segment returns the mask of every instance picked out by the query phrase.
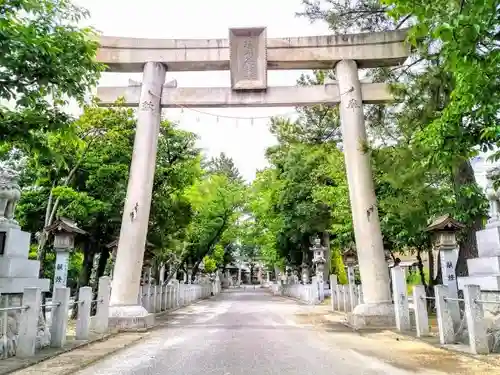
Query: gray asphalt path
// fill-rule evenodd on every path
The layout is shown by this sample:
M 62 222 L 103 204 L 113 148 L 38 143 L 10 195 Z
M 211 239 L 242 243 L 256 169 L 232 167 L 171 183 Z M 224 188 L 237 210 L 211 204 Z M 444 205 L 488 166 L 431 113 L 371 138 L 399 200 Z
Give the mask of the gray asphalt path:
M 171 314 L 163 327 L 154 331 L 149 338 L 79 372 L 78 375 L 113 375 L 117 374 L 138 375 L 276 375 L 280 374 L 295 375 L 406 375 L 415 374 L 391 366 L 377 360 L 334 345 L 321 339 L 317 333 L 310 327 L 295 323 L 292 317 L 306 307 L 287 300 L 272 296 L 262 290 L 227 291 L 215 298 L 201 302 Z

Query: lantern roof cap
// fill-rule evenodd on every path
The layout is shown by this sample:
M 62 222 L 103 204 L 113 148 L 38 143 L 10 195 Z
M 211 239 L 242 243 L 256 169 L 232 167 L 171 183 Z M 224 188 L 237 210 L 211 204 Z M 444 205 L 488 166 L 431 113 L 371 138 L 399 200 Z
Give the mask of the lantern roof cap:
M 465 225 L 452 218 L 451 214 L 446 214 L 435 219 L 426 229 L 427 232 L 448 231 L 457 231 L 465 227 Z
M 351 244 L 342 254 L 342 255 L 344 258 L 349 257 L 357 257 L 357 252 L 354 244 Z
M 50 225 L 45 227 L 46 232 L 55 232 L 53 233 L 62 232 L 80 234 L 87 234 L 87 232 L 77 226 L 76 222 L 70 219 L 63 217 L 59 217 L 54 223 Z

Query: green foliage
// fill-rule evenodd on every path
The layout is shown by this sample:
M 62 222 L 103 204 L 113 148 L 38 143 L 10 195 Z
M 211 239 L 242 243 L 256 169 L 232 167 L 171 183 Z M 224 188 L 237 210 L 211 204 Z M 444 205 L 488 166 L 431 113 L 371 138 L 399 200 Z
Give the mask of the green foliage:
M 338 248 L 332 246 L 331 251 L 331 273 L 337 275 L 337 280 L 338 284 L 348 284 L 347 274 L 342 257 L 341 252 Z
M 186 190 L 185 195 L 186 199 L 190 202 L 193 212 L 193 216 L 188 228 L 187 237 L 188 245 L 186 249 L 186 257 L 197 267 L 206 256 L 212 254 L 217 245 L 223 238 L 224 233 L 234 225 L 239 215 L 238 208 L 242 205 L 244 197 L 244 191 L 242 185 L 229 179 L 226 175 L 220 174 L 209 174 L 194 183 L 191 187 Z
M 213 158 L 207 163 L 206 168 L 208 173 L 213 174 L 219 174 L 224 175 L 230 180 L 237 183 L 243 183 L 243 179 L 235 165 L 233 160 L 222 152 L 218 157 Z
M 216 260 L 208 256 L 205 256 L 203 259 L 204 266 L 204 270 L 209 273 L 210 273 L 214 272 L 217 268 L 217 264 Z
M 487 208 L 483 193 L 477 185 L 469 159 L 477 154 L 479 150 L 485 151 L 498 145 L 499 82 L 497 78 L 499 72 L 497 3 L 475 1 L 465 2 L 425 1 L 417 3 L 405 0 L 365 0 L 347 3 L 335 0 L 315 1 L 303 0 L 305 11 L 300 14 L 312 20 L 325 20 L 331 29 L 337 32 L 389 31 L 404 27 L 410 27 L 408 41 L 413 46 L 413 53 L 405 66 L 390 68 L 371 69 L 366 72 L 374 81 L 391 83 L 398 106 L 366 105 L 366 113 L 370 143 L 367 148 L 373 157 L 374 173 L 379 210 L 386 249 L 393 251 L 427 251 L 430 247 L 429 235 L 424 232 L 429 220 L 438 215 L 449 213 L 467 225 L 460 237 L 460 249 L 457 274 L 466 274 L 466 259 L 477 255 L 475 232 L 482 228 Z
M 298 266 L 304 261 L 310 263 L 310 254 L 311 238 L 318 234 L 328 233 L 332 246 L 341 247 L 352 241 L 352 228 L 346 178 L 344 169 L 343 154 L 339 151 L 337 143 L 340 139 L 338 109 L 327 106 L 316 106 L 300 110 L 298 121 L 293 121 L 277 118 L 271 120 L 271 130 L 278 140 L 278 145 L 267 150 L 267 158 L 271 166 L 258 174 L 253 184 L 248 208 L 254 219 L 254 232 L 260 234 L 254 242 L 259 246 L 262 259 L 270 266 L 287 263 Z M 302 76 L 298 83 L 302 85 L 323 83 L 326 72 L 315 72 L 313 76 Z
M 95 57 L 98 46 L 93 29 L 77 27 L 78 22 L 88 14 L 84 9 L 75 6 L 68 0 L 7 0 L 0 3 L 0 81 L 0 141 L 16 142 L 19 147 L 34 147 L 46 149 L 43 140 L 46 131 L 70 126 L 71 118 L 61 110 L 69 97 L 82 101 L 87 91 L 96 84 L 99 74 L 104 68 L 101 64 L 96 62 Z
M 84 251 L 90 254 L 107 251 L 106 244 L 116 239 L 119 233 L 133 147 L 136 122 L 133 111 L 122 107 L 118 104 L 115 108 L 99 108 L 94 105 L 85 107 L 82 116 L 70 125 L 71 137 L 63 136 L 61 132 L 49 132 L 45 134 L 45 141 L 52 153 L 28 153 L 26 168 L 21 177 L 21 183 L 25 188 L 17 208 L 17 216 L 22 226 L 32 232 L 40 232 L 45 225 L 47 207 L 54 212 L 53 217 L 64 216 L 75 220 L 88 234 Z M 195 147 L 196 138 L 194 134 L 178 129 L 176 125 L 163 120 L 160 130 L 148 236 L 148 240 L 152 245 L 153 263 L 159 265 L 163 263 L 171 264 L 174 268 L 189 261 L 197 265 L 205 258 L 209 269 L 211 260 L 205 257 L 209 254 L 216 265 L 222 265 L 225 257 L 224 247 L 213 253 L 215 246 L 224 239 L 226 245 L 233 241 L 231 230 L 238 215 L 237 211 L 244 197 L 244 186 L 222 174 L 203 174 L 200 151 Z M 53 255 L 49 252 L 46 256 L 44 274 L 48 277 L 53 271 Z M 81 267 L 81 260 L 74 267 Z

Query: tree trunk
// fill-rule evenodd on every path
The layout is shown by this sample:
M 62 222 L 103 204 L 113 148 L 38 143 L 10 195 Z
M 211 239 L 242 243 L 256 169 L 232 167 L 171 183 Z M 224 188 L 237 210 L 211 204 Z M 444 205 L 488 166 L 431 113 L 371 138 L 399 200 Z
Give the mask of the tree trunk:
M 331 271 L 331 257 L 330 240 L 330 236 L 329 232 L 325 231 L 322 236 L 323 238 L 323 246 L 326 248 L 325 253 L 326 267 L 325 265 L 323 276 L 324 282 L 329 282 L 329 278 Z
M 99 278 L 103 276 L 105 272 L 106 268 L 110 255 L 110 249 L 104 247 L 101 251 L 101 256 L 100 256 L 98 265 L 96 273 L 96 284 L 94 287 L 95 290 L 97 290 Z
M 416 257 L 418 262 L 417 265 L 421 281 L 421 284 L 427 289 L 428 287 L 425 276 L 424 267 L 421 255 L 421 249 L 417 249 L 417 253 Z
M 459 239 L 459 254 L 456 269 L 456 276 L 468 276 L 467 259 L 478 257 L 478 253 L 476 239 L 476 232 L 483 229 L 483 217 L 481 215 L 473 219 L 472 223 L 467 223 L 467 227 L 463 231 L 462 235 Z M 468 198 L 461 195 L 459 190 L 465 185 L 477 184 L 476 183 L 474 172 L 472 167 L 469 161 L 464 161 L 455 172 L 454 176 L 454 186 L 457 197 L 457 206 L 461 211 L 466 212 L 469 206 Z
M 93 264 L 93 257 L 95 252 L 95 248 L 93 244 L 86 244 L 84 247 L 84 257 L 81 271 L 79 276 L 77 292 L 78 292 L 79 288 L 88 285 L 92 270 Z M 78 304 L 74 304 L 71 318 L 76 320 L 77 316 Z M 76 294 L 74 299 L 76 303 L 78 300 L 78 294 Z

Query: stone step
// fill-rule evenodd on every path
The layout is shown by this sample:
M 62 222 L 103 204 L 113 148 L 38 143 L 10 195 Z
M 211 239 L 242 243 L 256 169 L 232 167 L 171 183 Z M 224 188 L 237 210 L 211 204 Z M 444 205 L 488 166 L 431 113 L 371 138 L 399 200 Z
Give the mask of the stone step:
M 464 285 L 476 285 L 480 286 L 481 290 L 486 291 L 500 291 L 500 273 L 492 275 L 480 275 L 464 277 L 457 277 L 458 289 L 462 290 Z
M 491 256 L 489 257 L 476 258 L 468 259 L 467 261 L 469 276 L 488 275 L 496 274 L 500 274 L 500 256 Z

